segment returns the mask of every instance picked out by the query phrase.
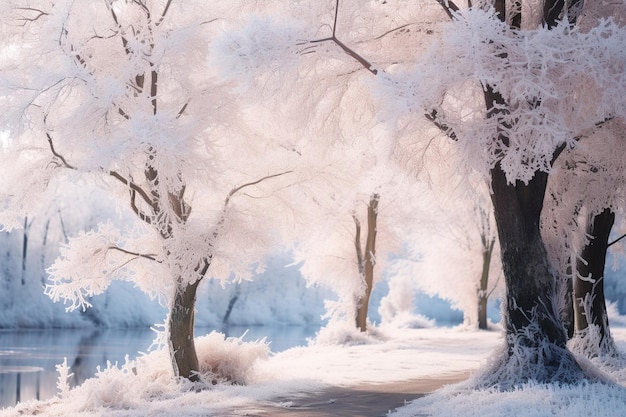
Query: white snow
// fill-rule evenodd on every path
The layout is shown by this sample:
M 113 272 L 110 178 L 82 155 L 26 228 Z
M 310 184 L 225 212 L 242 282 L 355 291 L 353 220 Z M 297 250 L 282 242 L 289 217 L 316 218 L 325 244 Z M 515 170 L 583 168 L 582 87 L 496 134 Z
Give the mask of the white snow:
M 111 366 L 80 386 L 51 400 L 40 402 L 28 402 L 0 411 L 2 417 L 26 415 L 55 416 L 145 416 L 246 415 L 269 405 L 289 407 L 288 396 L 305 395 L 330 386 L 352 386 L 361 384 L 426 379 L 476 371 L 500 344 L 502 335 L 499 330 L 487 331 L 468 330 L 462 327 L 450 328 L 406 329 L 379 326 L 363 344 L 330 345 L 311 342 L 308 347 L 298 347 L 276 354 L 264 355 L 264 341 L 244 342 L 240 339 L 223 340 L 215 334 L 198 342 L 200 356 L 211 354 L 203 346 L 227 355 L 231 366 L 239 364 L 244 367 L 258 357 L 254 366 L 239 375 L 240 385 L 221 383 L 208 388 L 188 383 L 175 383 L 166 351 L 159 350 L 118 367 Z M 590 415 L 621 416 L 626 408 L 626 389 L 621 385 L 610 386 L 589 382 L 576 386 L 526 384 L 508 392 L 467 389 L 463 383 L 448 386 L 406 405 L 395 412 L 393 417 L 424 416 L 544 416 L 549 415 L 573 417 Z M 615 340 L 622 351 L 626 348 L 626 328 L 613 328 Z M 215 343 L 228 345 L 227 349 L 216 347 Z M 620 384 L 626 381 L 613 374 Z

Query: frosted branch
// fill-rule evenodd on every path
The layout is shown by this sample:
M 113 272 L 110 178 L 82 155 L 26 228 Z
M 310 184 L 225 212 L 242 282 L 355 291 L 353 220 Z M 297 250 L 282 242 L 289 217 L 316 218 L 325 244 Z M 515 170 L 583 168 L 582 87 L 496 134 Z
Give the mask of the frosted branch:
M 131 191 L 139 194 L 142 198 L 150 207 L 154 207 L 154 203 L 145 191 L 139 186 L 133 182 L 127 179 L 117 172 L 113 170 L 109 171 L 110 175 L 129 187 Z M 133 203 L 134 201 L 134 197 L 132 197 Z
M 224 202 L 224 208 L 226 208 L 230 202 L 231 198 L 237 193 L 243 189 L 251 186 L 256 185 L 266 180 L 282 176 L 294 172 L 289 170 L 283 172 L 266 176 L 252 182 L 246 183 L 232 189 L 227 196 Z
M 51 135 L 47 132 L 46 134 L 49 146 L 53 156 L 61 162 L 63 166 L 69 169 L 76 170 L 76 168 L 68 163 L 66 159 L 60 154 L 56 151 Z
M 331 37 L 310 41 L 310 43 L 320 43 L 330 41 L 334 42 L 337 45 L 347 54 L 353 58 L 358 62 L 366 69 L 370 72 L 375 75 L 378 73 L 378 70 L 374 69 L 371 63 L 370 63 L 364 58 L 346 45 L 342 42 L 336 37 L 336 32 L 338 16 L 339 4 L 339 0 L 336 0 L 336 6 L 334 20 Z
M 121 248 L 117 246 L 109 246 L 110 251 L 111 250 L 115 250 L 126 254 L 134 256 L 138 258 L 143 258 L 148 259 L 153 261 L 157 261 L 156 256 L 155 254 L 143 254 L 131 251 Z
M 454 13 L 459 11 L 459 7 L 453 2 L 449 0 L 437 0 L 437 2 L 441 5 L 448 16 L 452 21 L 454 18 L 453 12 Z
M 447 125 L 443 123 L 438 120 L 438 114 L 437 110 L 433 109 L 430 113 L 425 113 L 424 115 L 426 119 L 430 121 L 443 133 L 451 139 L 455 141 L 458 139 L 454 131 Z
M 156 22 L 156 26 L 159 26 L 162 22 L 167 14 L 172 2 L 172 0 L 168 0 L 160 17 L 158 21 Z
M 26 25 L 26 23 L 31 22 L 33 22 L 37 20 L 43 16 L 47 16 L 50 14 L 41 10 L 36 8 L 28 7 L 21 7 L 16 9 L 17 10 L 25 12 L 34 12 L 36 15 L 32 17 L 26 17 L 26 16 L 16 19 L 19 21 L 23 21 L 22 25 Z

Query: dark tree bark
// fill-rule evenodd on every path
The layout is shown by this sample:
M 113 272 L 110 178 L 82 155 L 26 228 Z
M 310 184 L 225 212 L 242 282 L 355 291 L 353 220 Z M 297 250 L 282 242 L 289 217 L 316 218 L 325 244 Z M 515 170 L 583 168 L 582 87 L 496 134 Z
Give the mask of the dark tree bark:
M 491 171 L 492 199 L 500 243 L 503 269 L 506 282 L 506 313 L 503 319 L 507 337 L 507 349 L 502 362 L 497 365 L 503 373 L 510 361 L 519 361 L 522 357 L 526 363 L 519 363 L 515 371 L 518 381 L 533 380 L 540 382 L 574 382 L 583 376 L 582 370 L 566 347 L 567 337 L 555 304 L 555 274 L 548 260 L 547 253 L 540 232 L 540 217 L 547 183 L 548 173 L 539 172 L 526 184 L 519 181 L 513 184 L 508 182 L 500 166 L 496 165 Z M 497 369 L 492 371 L 492 378 L 496 381 L 502 378 Z
M 241 291 L 241 285 L 237 284 L 235 288 L 234 293 L 229 301 L 227 308 L 223 317 L 222 324 L 222 328 L 225 329 L 228 327 L 229 323 L 229 318 L 237 301 L 238 301 Z
M 170 346 L 170 352 L 172 356 L 172 361 L 176 375 L 194 381 L 198 381 L 199 364 L 194 342 L 194 317 L 197 287 L 200 281 L 197 281 L 193 284 L 188 284 L 184 288 L 178 287 L 173 300 L 169 317 Z
M 480 288 L 478 290 L 478 328 L 484 330 L 488 329 L 487 318 L 487 306 L 489 295 L 488 289 L 489 275 L 491 262 L 495 240 L 488 241 L 486 236 L 482 236 L 483 250 L 483 260 L 480 284 Z
M 615 220 L 615 214 L 610 209 L 606 209 L 591 219 L 586 226 L 586 232 L 589 237 L 589 241 L 583 248 L 576 264 L 576 274 L 574 278 L 574 316 L 576 333 L 584 332 L 593 324 L 598 329 L 601 343 L 610 335 L 604 292 L 604 272 L 607 252 L 609 244 L 608 239 Z
M 566 342 L 565 333 L 556 314 L 552 298 L 555 288 L 555 278 L 548 261 L 547 254 L 540 233 L 539 225 L 541 210 L 543 206 L 543 197 L 547 181 L 547 174 L 538 172 L 528 185 L 518 181 L 514 184 L 508 183 L 502 170 L 497 165 L 492 171 L 492 198 L 496 222 L 500 239 L 503 266 L 507 287 L 507 307 L 506 328 L 508 333 L 528 326 L 533 319 L 538 319 L 547 339 L 563 347 Z
M 574 336 L 575 330 L 574 308 L 573 303 L 574 296 L 573 289 L 571 260 L 566 272 L 569 279 L 560 279 L 559 284 L 566 287 L 560 292 L 565 297 L 560 300 L 562 304 L 561 313 L 561 320 L 566 330 L 568 339 L 570 339 Z

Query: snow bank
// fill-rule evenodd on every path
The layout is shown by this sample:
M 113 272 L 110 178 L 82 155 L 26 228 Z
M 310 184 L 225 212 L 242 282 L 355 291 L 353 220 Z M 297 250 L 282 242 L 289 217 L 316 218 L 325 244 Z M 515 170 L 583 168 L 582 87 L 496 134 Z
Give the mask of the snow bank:
M 205 364 L 211 362 L 204 357 L 212 352 L 220 356 L 233 376 L 216 379 L 217 385 L 174 381 L 167 351 L 160 350 L 117 366 L 111 365 L 77 388 L 71 389 L 48 401 L 26 403 L 0 411 L 0 417 L 15 417 L 24 415 L 94 417 L 193 416 L 258 415 L 264 406 L 289 407 L 288 399 L 314 392 L 329 386 L 353 386 L 365 383 L 375 384 L 411 380 L 422 380 L 471 372 L 481 368 L 502 342 L 502 332 L 470 330 L 462 327 L 453 328 L 405 329 L 379 326 L 374 343 L 335 345 L 313 344 L 307 347 L 298 347 L 276 354 L 268 354 L 263 341 L 243 343 L 241 339 L 225 339 L 223 335 L 213 334 L 198 340 L 199 354 Z M 590 415 L 622 416 L 626 407 L 626 389 L 619 385 L 588 383 L 567 386 L 527 383 L 505 392 L 489 389 L 468 389 L 469 382 L 449 386 L 398 409 L 392 417 L 443 416 L 487 417 L 498 416 L 542 417 L 549 415 L 569 417 L 586 417 Z M 626 328 L 617 328 L 613 332 L 620 350 L 626 349 Z M 626 381 L 617 374 L 610 375 L 622 384 Z M 231 384 L 238 379 L 246 385 Z
M 520 417 L 542 417 L 547 416 L 586 417 L 592 415 L 601 415 L 605 417 L 622 417 L 626 408 L 626 376 L 623 353 L 619 357 L 607 358 L 594 358 L 590 362 L 579 358 L 588 366 L 593 363 L 606 379 L 612 379 L 615 383 L 583 382 L 579 384 L 567 385 L 526 383 L 507 391 L 501 391 L 494 388 L 486 389 L 469 389 L 475 383 L 471 380 L 448 386 L 428 396 L 418 399 L 389 415 L 393 417 L 444 417 L 452 416 L 475 417 L 497 417 L 509 415 Z M 622 353 L 626 347 L 626 328 L 616 327 L 612 331 L 616 344 Z
M 448 386 L 426 397 L 419 399 L 390 415 L 394 417 L 436 416 L 489 417 L 514 416 L 519 417 L 541 417 L 550 416 L 585 417 L 593 415 L 601 415 L 605 417 L 622 417 L 626 408 L 626 389 L 621 386 L 610 386 L 598 383 L 582 383 L 578 385 L 568 385 L 564 386 L 525 384 L 512 391 L 482 390 L 464 390 L 462 384 Z

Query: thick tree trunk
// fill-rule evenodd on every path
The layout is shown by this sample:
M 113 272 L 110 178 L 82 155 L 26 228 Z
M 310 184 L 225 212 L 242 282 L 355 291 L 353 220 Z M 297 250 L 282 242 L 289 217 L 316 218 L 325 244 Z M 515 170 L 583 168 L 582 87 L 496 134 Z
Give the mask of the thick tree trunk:
M 376 251 L 375 247 L 376 241 L 377 215 L 379 198 L 379 194 L 373 194 L 368 205 L 368 229 L 364 255 L 361 255 L 362 268 L 360 267 L 362 277 L 365 284 L 365 290 L 363 296 L 357 301 L 356 324 L 357 328 L 364 332 L 367 327 L 367 318 L 369 301 L 373 287 L 374 276 L 375 256 Z
M 504 318 L 507 344 L 503 359 L 491 373 L 492 383 L 500 383 L 502 379 L 517 379 L 514 383 L 532 380 L 543 382 L 572 382 L 582 378 L 582 371 L 566 347 L 567 338 L 555 305 L 555 279 L 540 232 L 539 225 L 548 174 L 538 171 L 528 185 L 518 181 L 514 184 L 509 184 L 499 164 L 491 170 L 492 184 L 492 199 L 501 248 L 502 265 L 506 282 L 506 312 Z
M 590 325 L 594 325 L 599 332 L 600 344 L 606 337 L 610 337 L 604 292 L 604 273 L 609 236 L 615 220 L 615 215 L 610 209 L 606 209 L 597 215 L 587 224 L 586 231 L 591 240 L 584 247 L 576 264 L 576 273 L 574 277 L 574 314 L 576 333 L 587 331 Z
M 194 342 L 194 316 L 196 297 L 196 292 L 200 281 L 197 281 L 193 284 L 189 284 L 182 288 L 177 288 L 172 305 L 169 318 L 170 346 L 170 351 L 175 372 L 177 376 L 183 377 L 193 381 L 198 381 L 199 364 Z

